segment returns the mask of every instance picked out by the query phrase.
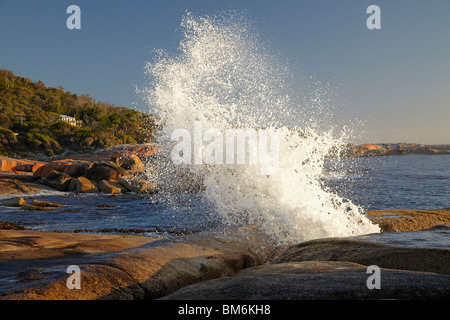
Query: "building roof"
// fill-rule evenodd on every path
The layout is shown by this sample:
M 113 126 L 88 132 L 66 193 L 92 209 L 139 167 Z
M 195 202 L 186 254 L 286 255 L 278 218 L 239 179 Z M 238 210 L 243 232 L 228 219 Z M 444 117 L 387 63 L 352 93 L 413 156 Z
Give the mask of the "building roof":
M 75 121 L 75 118 L 70 116 L 64 115 L 60 115 L 60 118 L 63 119 L 74 119 Z

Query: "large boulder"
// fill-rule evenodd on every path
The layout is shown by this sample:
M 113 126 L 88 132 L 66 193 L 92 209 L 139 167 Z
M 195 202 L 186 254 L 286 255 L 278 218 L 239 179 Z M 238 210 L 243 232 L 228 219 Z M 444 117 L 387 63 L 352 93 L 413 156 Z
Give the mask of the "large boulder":
M 98 192 L 98 188 L 96 183 L 84 177 L 78 177 L 75 181 L 76 191 L 80 193 L 91 193 Z
M 65 173 L 53 170 L 48 174 L 44 180 L 44 183 L 49 186 L 60 191 L 65 191 L 70 183 L 71 177 Z
M 118 178 L 117 181 L 127 189 L 134 192 L 139 193 L 144 193 L 155 192 L 156 190 L 156 184 L 152 183 L 147 180 L 143 178 L 139 178 L 133 177 L 135 178 Z
M 141 172 L 145 170 L 145 166 L 141 160 L 137 155 L 132 154 L 132 155 L 123 158 L 119 158 L 116 160 L 119 165 L 123 168 L 132 172 L 133 173 L 137 173 Z
M 101 180 L 98 184 L 99 191 L 110 194 L 116 194 L 121 193 L 126 191 L 126 188 L 120 184 L 116 182 L 105 180 Z
M 92 163 L 88 162 L 77 162 L 66 167 L 64 171 L 65 173 L 69 175 L 73 178 L 77 178 L 81 176 L 86 176 L 86 175 L 88 171 L 93 165 Z
M 123 177 L 129 177 L 132 175 L 124 169 L 117 165 L 112 162 L 95 162 L 92 166 L 87 172 L 86 177 L 91 180 L 96 182 L 100 182 L 102 180 L 109 180 L 114 181 L 118 178 Z
M 67 190 L 67 191 L 72 192 L 77 190 L 77 179 L 75 178 L 71 178 L 71 179 L 68 185 Z
M 98 182 L 102 180 L 116 180 L 118 176 L 118 171 L 113 168 L 109 166 L 98 165 L 94 165 L 93 167 L 88 170 L 86 177 L 91 180 Z
M 45 178 L 53 171 L 64 172 L 66 168 L 67 167 L 73 164 L 73 160 L 69 160 L 65 159 L 67 160 L 60 160 L 51 162 L 39 167 L 33 174 L 34 177 L 39 178 Z

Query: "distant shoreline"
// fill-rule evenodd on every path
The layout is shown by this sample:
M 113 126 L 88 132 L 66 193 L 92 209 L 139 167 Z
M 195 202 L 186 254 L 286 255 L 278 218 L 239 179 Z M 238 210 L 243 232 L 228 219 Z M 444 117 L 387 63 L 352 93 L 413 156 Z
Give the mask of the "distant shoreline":
M 438 144 L 434 145 L 414 143 L 384 143 L 362 144 L 348 143 L 339 149 L 335 149 L 330 152 L 331 156 L 363 157 L 370 156 L 407 155 L 405 154 L 422 154 L 433 155 L 450 154 L 450 144 Z M 145 143 L 143 144 L 126 144 L 97 149 L 90 152 L 79 152 L 67 150 L 61 154 L 56 154 L 50 157 L 41 153 L 36 154 L 30 153 L 23 155 L 2 155 L 5 157 L 16 159 L 45 162 L 49 162 L 66 159 L 88 159 L 98 157 L 105 153 L 110 153 L 116 150 L 139 148 L 140 146 L 147 147 L 151 146 L 157 149 L 159 146 L 153 143 Z
M 132 155 L 135 157 L 133 161 L 140 164 L 135 166 L 139 167 L 141 171 L 145 169 L 145 165 L 141 163 L 140 158 L 144 160 L 153 154 L 162 151 L 160 147 L 154 144 L 137 144 L 133 145 L 121 145 L 97 150 L 91 153 L 67 153 L 43 159 L 43 155 L 39 154 L 34 155 L 30 154 L 25 158 L 10 156 L 0 156 L 0 195 L 21 195 L 34 194 L 43 190 L 47 191 L 52 190 L 64 191 L 68 188 L 61 189 L 50 183 L 46 183 L 48 174 L 54 169 L 60 175 L 65 172 L 67 166 L 75 167 L 89 163 L 99 163 L 111 167 L 117 167 L 112 163 L 123 162 Z M 330 152 L 328 158 L 347 157 L 352 158 L 415 154 L 434 155 L 450 155 L 450 145 L 427 145 L 411 143 L 398 143 L 394 144 L 364 144 L 360 145 L 348 144 Z M 134 172 L 131 176 L 140 181 L 139 188 L 135 190 L 132 186 L 126 185 L 126 188 L 133 191 L 142 192 L 144 186 L 151 191 L 157 187 L 141 179 L 137 179 L 138 175 Z M 51 168 L 45 171 L 46 175 L 38 174 L 43 166 Z M 106 189 L 110 192 L 124 192 L 123 185 L 117 185 L 122 191 Z M 112 180 L 107 176 L 104 180 Z M 66 178 L 70 180 L 71 176 Z
M 441 154 L 450 154 L 450 144 L 436 145 L 429 145 L 413 143 L 384 143 L 380 144 L 363 144 L 359 145 L 353 144 L 348 144 L 342 148 L 344 149 L 339 151 L 339 156 L 358 157 L 381 156 L 397 155 L 416 154 L 436 155 Z

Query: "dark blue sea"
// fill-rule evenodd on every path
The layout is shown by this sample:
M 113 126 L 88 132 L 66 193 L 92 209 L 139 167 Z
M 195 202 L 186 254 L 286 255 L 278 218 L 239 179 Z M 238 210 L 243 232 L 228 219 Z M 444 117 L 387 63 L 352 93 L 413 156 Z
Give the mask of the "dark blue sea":
M 329 160 L 324 176 L 324 186 L 328 187 L 339 195 L 344 197 L 361 206 L 367 211 L 374 210 L 397 209 L 435 209 L 450 208 L 450 155 L 429 155 L 411 154 L 394 156 L 352 158 L 342 159 L 337 163 L 333 160 Z
M 186 232 L 202 230 L 215 227 L 220 222 L 214 214 L 214 208 L 204 201 L 201 194 L 183 193 L 173 193 L 138 196 L 134 194 L 124 195 L 80 194 L 56 194 L 38 195 L 27 198 L 28 203 L 35 199 L 61 203 L 64 207 L 51 211 L 30 212 L 10 207 L 0 207 L 0 221 L 18 222 L 30 229 L 38 231 L 91 232 L 107 232 L 134 229 L 139 229 L 147 234 L 167 234 L 171 235 Z M 342 159 L 338 162 L 328 158 L 322 181 L 322 186 L 362 207 L 364 211 L 388 209 L 429 209 L 450 208 L 450 155 L 403 155 L 379 157 Z

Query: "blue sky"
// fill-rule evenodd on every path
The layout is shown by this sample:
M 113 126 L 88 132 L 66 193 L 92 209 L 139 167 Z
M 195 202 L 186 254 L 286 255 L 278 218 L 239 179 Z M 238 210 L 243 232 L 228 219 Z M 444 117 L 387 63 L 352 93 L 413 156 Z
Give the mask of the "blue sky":
M 254 22 L 260 32 L 260 37 L 288 61 L 290 70 L 304 85 L 316 85 L 319 81 L 331 94 L 337 118 L 359 119 L 365 123 L 361 132 L 355 135 L 355 142 L 416 142 L 430 144 L 450 143 L 450 0 L 396 0 L 337 0 L 274 0 L 186 1 L 179 0 L 149 1 L 84 1 L 80 0 L 12 1 L 0 1 L 0 68 L 9 69 L 17 75 L 30 78 L 34 81 L 41 80 L 49 86 L 62 86 L 68 91 L 79 94 L 88 94 L 98 100 L 133 108 L 144 109 L 142 102 L 135 92 L 135 86 L 142 86 L 144 82 L 143 69 L 146 61 L 151 61 L 153 48 L 175 51 L 181 38 L 179 26 L 186 9 L 196 15 L 213 14 L 232 9 L 244 13 Z M 67 30 L 66 25 L 66 7 L 76 3 L 81 9 L 81 30 Z M 381 8 L 381 30 L 370 30 L 366 27 L 367 7 L 373 3 Z

